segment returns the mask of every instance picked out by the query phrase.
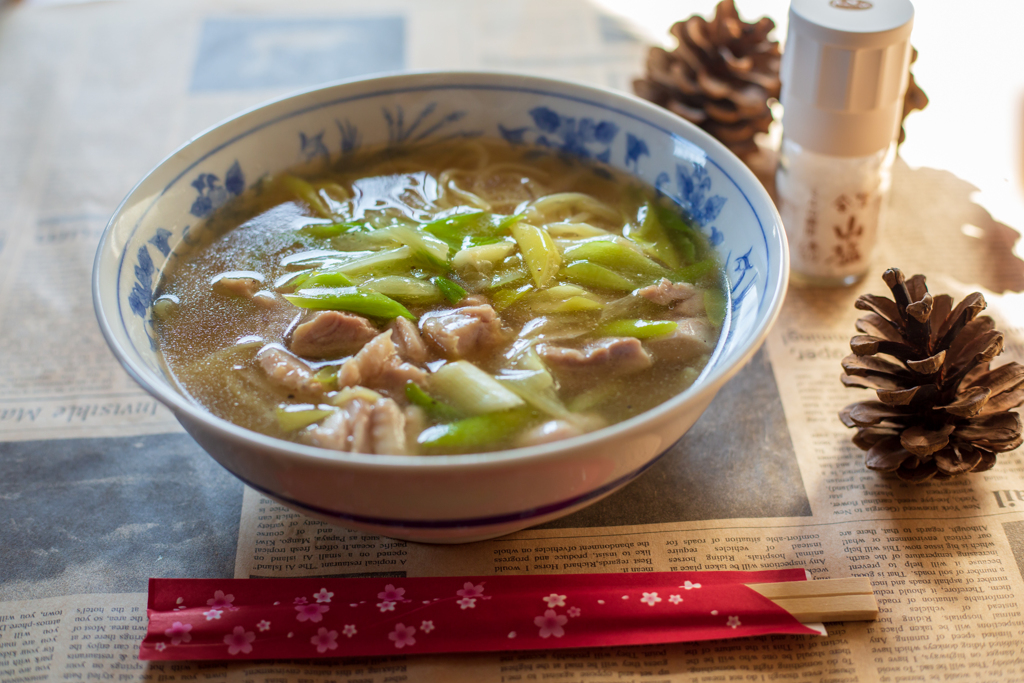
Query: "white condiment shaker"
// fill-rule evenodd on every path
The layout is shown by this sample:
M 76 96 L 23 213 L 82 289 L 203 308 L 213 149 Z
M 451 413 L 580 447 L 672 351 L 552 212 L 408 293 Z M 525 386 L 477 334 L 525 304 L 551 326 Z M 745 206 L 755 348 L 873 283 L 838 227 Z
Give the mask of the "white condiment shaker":
M 910 36 L 914 12 L 910 0 L 791 0 L 788 33 L 781 66 L 783 118 L 783 137 L 776 177 L 777 200 L 790 245 L 792 282 L 815 286 L 839 286 L 853 284 L 867 273 L 886 204 L 908 77 L 911 51 Z

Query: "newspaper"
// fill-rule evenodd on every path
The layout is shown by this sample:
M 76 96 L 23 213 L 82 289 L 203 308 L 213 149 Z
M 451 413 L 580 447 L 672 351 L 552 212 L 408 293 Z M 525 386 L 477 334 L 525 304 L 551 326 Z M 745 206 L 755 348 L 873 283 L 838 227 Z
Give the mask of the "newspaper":
M 133 183 L 182 141 L 237 110 L 316 82 L 394 68 L 493 68 L 564 77 L 624 90 L 642 66 L 647 44 L 663 41 L 612 12 L 614 4 L 566 0 L 503 2 L 437 1 L 249 3 L 113 2 L 0 8 L 0 334 L 0 681 L 360 681 L 847 681 L 1014 680 L 1024 677 L 1022 595 L 1024 564 L 1024 460 L 1020 451 L 1002 455 L 993 471 L 952 481 L 914 486 L 868 470 L 835 413 L 865 394 L 841 387 L 838 377 L 857 315 L 852 305 L 858 293 L 884 291 L 879 275 L 888 264 L 930 274 L 930 288 L 956 296 L 982 290 L 1007 340 L 1003 360 L 1024 361 L 1024 272 L 1018 231 L 997 221 L 976 201 L 975 188 L 950 171 L 897 164 L 888 230 L 870 276 L 848 291 L 793 290 L 763 350 L 724 388 L 701 420 L 650 472 L 618 493 L 569 517 L 494 540 L 462 546 L 431 546 L 390 539 L 309 520 L 246 488 L 215 464 L 178 426 L 168 411 L 138 388 L 114 361 L 93 321 L 88 280 L 95 246 L 107 218 Z M 870 577 L 881 612 L 877 622 L 828 623 L 826 637 L 766 637 L 692 644 L 563 651 L 253 663 L 141 663 L 136 654 L 144 629 L 148 577 L 413 576 L 768 569 L 803 566 L 813 578 Z

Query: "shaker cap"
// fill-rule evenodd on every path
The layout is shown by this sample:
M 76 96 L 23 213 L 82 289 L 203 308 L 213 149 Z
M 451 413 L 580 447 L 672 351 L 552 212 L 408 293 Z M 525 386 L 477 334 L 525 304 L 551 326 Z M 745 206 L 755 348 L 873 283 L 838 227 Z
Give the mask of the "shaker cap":
M 812 151 L 839 156 L 865 156 L 887 147 L 895 139 L 902 116 L 902 101 L 907 87 L 911 48 L 910 39 L 914 10 L 910 0 L 791 0 L 788 34 L 781 64 L 783 123 L 786 137 Z

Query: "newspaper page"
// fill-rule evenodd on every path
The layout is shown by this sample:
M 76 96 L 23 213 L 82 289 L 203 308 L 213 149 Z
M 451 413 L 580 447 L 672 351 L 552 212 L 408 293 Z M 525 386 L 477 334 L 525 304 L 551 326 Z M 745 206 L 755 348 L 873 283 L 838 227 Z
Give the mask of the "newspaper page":
M 865 393 L 843 388 L 837 377 L 858 317 L 852 303 L 861 292 L 885 293 L 879 275 L 888 264 L 931 274 L 929 286 L 957 297 L 980 289 L 1006 338 L 1004 361 L 1024 362 L 1024 272 L 1018 230 L 999 222 L 976 202 L 975 186 L 949 172 L 897 163 L 890 222 L 874 271 L 855 288 L 840 291 L 794 290 L 764 348 L 721 392 L 705 415 L 648 473 L 618 493 L 560 520 L 497 539 L 461 546 L 420 545 L 323 524 L 269 501 L 222 471 L 115 363 L 93 321 L 88 281 L 93 254 L 105 221 L 132 184 L 182 141 L 244 107 L 319 81 L 403 68 L 492 68 L 569 78 L 628 91 L 651 42 L 663 41 L 597 3 L 565 0 L 506 2 L 306 2 L 281 4 L 124 2 L 7 6 L 0 14 L 0 328 L 0 681 L 313 681 L 327 683 L 565 681 L 1003 681 L 1023 678 L 1024 460 L 1020 451 L 1001 455 L 995 470 L 957 480 L 913 485 L 869 471 L 835 414 Z M 782 636 L 658 646 L 282 662 L 139 662 L 138 645 L 144 633 L 148 577 L 372 577 L 768 569 L 803 566 L 812 578 L 869 577 L 880 607 L 878 621 L 827 624 L 827 637 Z M 680 11 L 712 12 L 712 3 Z

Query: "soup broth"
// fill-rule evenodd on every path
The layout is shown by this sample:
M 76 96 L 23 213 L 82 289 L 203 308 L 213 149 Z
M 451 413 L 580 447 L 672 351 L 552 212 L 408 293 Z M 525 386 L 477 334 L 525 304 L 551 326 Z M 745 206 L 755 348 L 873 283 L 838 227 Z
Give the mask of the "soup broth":
M 162 277 L 153 311 L 163 361 L 184 392 L 220 418 L 271 436 L 338 451 L 378 454 L 434 454 L 488 451 L 540 444 L 584 434 L 650 409 L 689 387 L 707 362 L 717 342 L 727 303 L 719 261 L 696 225 L 651 190 L 607 168 L 495 142 L 475 141 L 394 152 L 385 150 L 353 157 L 323 173 L 296 172 L 265 179 L 219 210 L 204 225 L 202 242 L 179 253 Z

